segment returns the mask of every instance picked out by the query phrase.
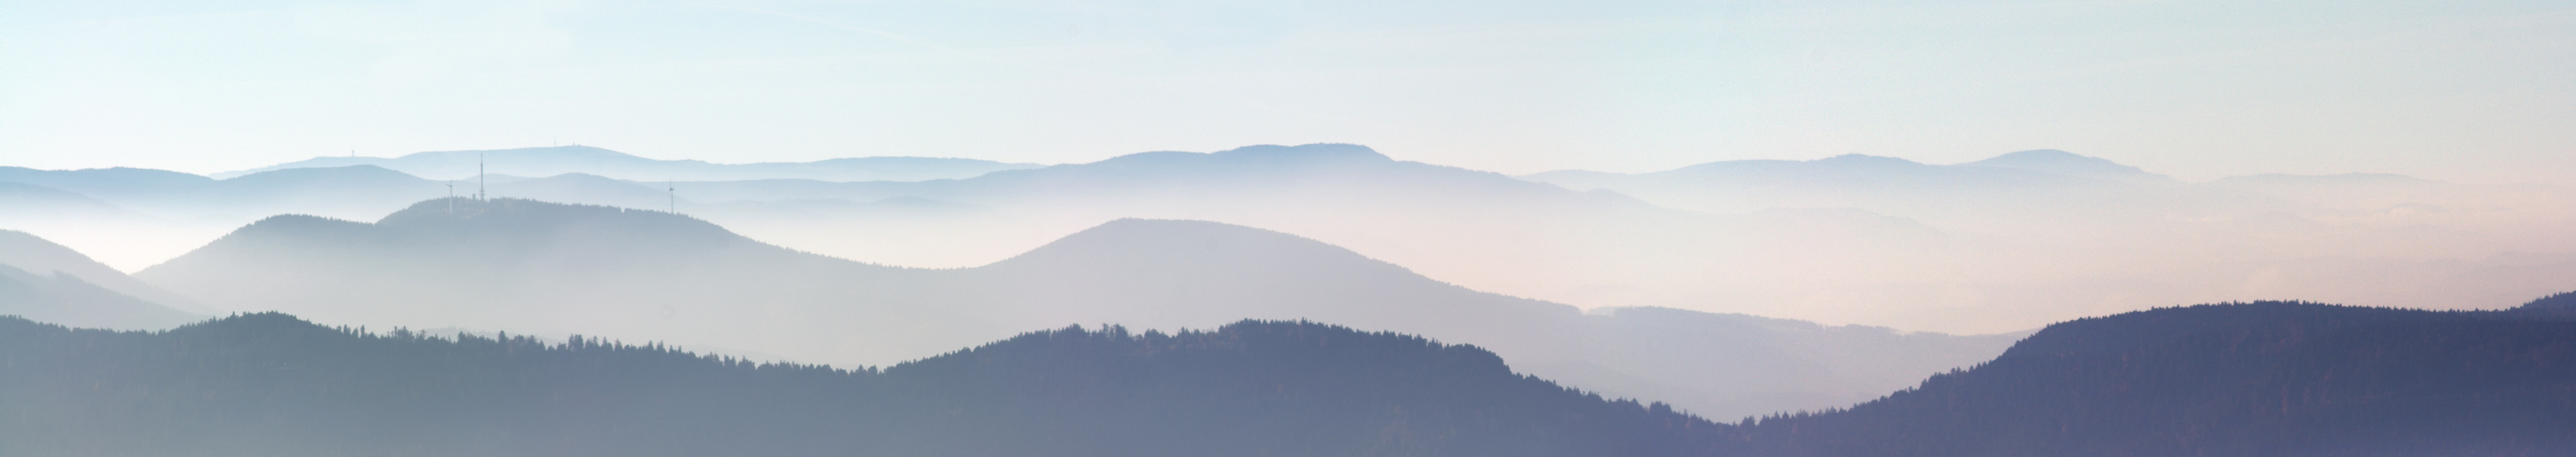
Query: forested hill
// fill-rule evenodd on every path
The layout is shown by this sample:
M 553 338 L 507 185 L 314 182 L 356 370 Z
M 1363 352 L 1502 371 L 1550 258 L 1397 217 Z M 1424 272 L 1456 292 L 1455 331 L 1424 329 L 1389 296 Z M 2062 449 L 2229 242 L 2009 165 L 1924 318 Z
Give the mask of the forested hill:
M 2274 302 L 2169 308 L 2066 322 L 2043 329 L 1995 360 L 1847 410 L 1721 424 L 1634 402 L 1606 400 L 1512 372 L 1492 352 L 1408 336 L 1300 322 L 1243 321 L 1209 332 L 1133 334 L 1117 328 L 1050 330 L 888 368 L 851 371 L 706 358 L 664 348 L 579 340 L 561 345 L 524 338 L 430 337 L 321 327 L 280 314 L 242 315 L 157 333 L 76 330 L 0 317 L 0 455 L 675 455 L 1138 456 L 1176 455 L 1773 456 L 2576 456 L 2576 351 L 2576 320 L 2555 312 L 2569 297 L 2562 294 L 2512 311 L 2440 312 Z
M 2128 455 L 2267 456 L 2576 455 L 2576 378 L 2576 315 L 2544 312 L 2574 296 L 2560 294 L 2511 311 L 2445 312 L 2272 302 L 2168 308 L 2072 321 L 2050 326 L 2019 343 L 1993 362 L 1932 378 L 1919 387 L 1844 411 L 1767 420 L 1754 428 L 1760 454 L 1790 456 L 2009 456 Z
M 76 330 L 0 317 L 0 425 L 0 455 L 219 455 L 294 456 L 379 455 L 914 455 L 1476 455 L 1681 455 L 1707 451 L 1728 427 L 1637 403 L 1609 401 L 1514 373 L 1482 349 L 1311 323 L 1245 321 L 1208 332 L 1130 334 L 1122 329 L 1046 331 L 889 368 L 852 371 L 707 358 L 664 348 L 580 340 L 559 344 L 520 337 L 442 337 L 329 328 L 274 313 L 235 316 L 158 333 Z
M 2525 304 L 2508 312 L 2524 315 L 2533 318 L 2552 318 L 2576 320 L 2576 292 L 2563 292 L 2544 297 Z
M 1242 319 L 1311 320 L 1374 330 L 1391 330 L 1473 345 L 1509 357 L 1523 373 L 1623 397 L 1651 398 L 1711 417 L 1742 417 L 1787 409 L 1840 407 L 1886 394 L 1938 372 L 1993 358 L 2019 335 L 1953 336 L 1671 310 L 1625 309 L 1587 315 L 1573 306 L 1479 292 L 1439 281 L 1341 247 L 1286 233 L 1210 222 L 1124 219 L 1107 222 L 994 265 L 952 270 L 890 268 L 802 253 L 754 241 L 702 220 L 664 212 L 498 198 L 430 200 L 371 223 L 282 215 L 243 228 L 196 251 L 138 273 L 136 277 L 227 309 L 284 312 L 316 321 L 347 325 L 478 328 L 665 341 L 842 366 L 892 364 L 1069 323 L 1110 323 L 1154 329 L 1211 328 Z

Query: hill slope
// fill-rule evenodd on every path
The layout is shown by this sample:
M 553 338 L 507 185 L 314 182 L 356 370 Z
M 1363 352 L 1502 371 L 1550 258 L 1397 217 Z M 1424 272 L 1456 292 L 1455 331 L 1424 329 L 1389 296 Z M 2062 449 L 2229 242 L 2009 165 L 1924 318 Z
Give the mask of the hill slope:
M 134 279 L 71 250 L 28 233 L 11 230 L 0 230 L 0 315 L 16 315 L 42 322 L 73 326 L 119 329 L 165 329 L 201 319 L 201 315 L 173 308 L 170 304 L 193 304 L 189 300 Z M 191 312 L 203 310 L 190 305 Z
M 2560 295 L 2508 312 L 2435 312 L 2275 302 L 2162 309 L 2054 324 L 1990 363 L 1930 379 L 1920 387 L 1847 410 L 1771 417 L 1739 424 L 1711 423 L 1655 405 L 1607 401 L 1511 372 L 1494 353 L 1402 335 L 1299 322 L 1238 322 L 1211 332 L 1131 333 L 1121 327 L 1040 332 L 878 370 L 747 363 L 584 337 L 557 344 L 524 337 L 439 339 L 398 329 L 386 335 L 320 327 L 276 313 L 237 316 L 159 333 L 76 330 L 0 317 L 0 408 L 0 454 L 215 455 L 1220 455 L 2192 456 L 2520 456 L 2576 453 L 2576 342 L 2576 328 Z
M 0 264 L 38 275 L 52 275 L 57 272 L 117 293 L 176 308 L 198 313 L 213 312 L 190 299 L 142 282 L 71 249 L 26 232 L 0 229 Z
M 2066 322 L 2043 329 L 1991 362 L 1967 370 L 1933 377 L 1919 387 L 1836 413 L 1767 419 L 1752 430 L 1764 454 L 1836 456 L 1893 455 L 1946 456 L 2178 455 L 2236 456 L 2465 455 L 2566 455 L 2576 451 L 2576 417 L 2576 319 L 2536 311 L 2441 312 L 2277 302 L 2160 309 Z
M 255 313 L 157 333 L 120 333 L 66 329 L 0 317 L 0 385 L 0 454 L 23 455 L 945 455 L 1179 456 L 1184 455 L 1463 455 L 1490 456 L 1673 455 L 1709 446 L 1722 427 L 1658 407 L 1612 402 L 1511 373 L 1492 353 L 1408 336 L 1305 323 L 1245 321 L 1208 332 L 1131 334 L 1122 329 L 1041 331 L 955 353 L 876 370 L 844 371 L 793 365 L 756 365 L 589 339 L 557 345 L 525 338 L 444 340 L 408 334 L 375 335 L 321 327 L 283 315 Z
M 667 341 L 843 365 L 875 365 L 916 358 L 1029 329 L 1076 323 L 1111 323 L 1157 329 L 1204 328 L 1242 319 L 1307 319 L 1376 330 L 1394 330 L 1487 347 L 1523 363 L 1528 372 L 1630 396 L 1653 395 L 1699 413 L 1735 416 L 1846 405 L 1906 386 L 1922 376 L 1987 359 L 2016 336 L 1898 335 L 1884 329 L 1828 327 L 1743 316 L 1688 312 L 1643 310 L 1586 317 L 1571 306 L 1485 293 L 1436 281 L 1332 245 L 1277 232 L 1206 222 L 1119 219 L 1002 262 L 954 271 L 880 267 L 790 251 L 742 238 L 712 224 L 668 213 L 512 200 L 426 201 L 373 224 L 284 215 L 246 227 L 195 252 L 139 273 L 138 277 L 228 309 L 282 311 L 352 325 L 477 328 Z M 1685 341 L 1711 344 L 1702 351 L 1677 349 Z
M 752 347 L 810 348 L 790 355 L 809 360 L 883 363 L 927 354 L 931 350 L 912 346 L 850 349 L 857 342 L 833 335 L 844 332 L 878 335 L 935 334 L 940 317 L 910 319 L 928 327 L 913 329 L 861 317 L 903 315 L 909 301 L 848 303 L 856 296 L 903 292 L 905 271 L 795 252 L 736 236 L 715 225 L 667 213 L 504 199 L 485 201 L 459 198 L 426 201 L 372 224 L 289 214 L 251 224 L 196 251 L 137 273 L 137 277 L 221 308 L 246 311 L 281 310 L 331 321 L 421 327 L 495 328 L 547 333 L 608 332 L 628 339 L 677 341 L 748 349 Z M 821 322 L 786 332 L 774 327 L 781 323 Z M 961 335 L 935 342 L 956 348 L 955 339 L 985 336 Z
M 0 316 L 16 316 L 47 323 L 95 328 L 120 329 L 164 329 L 198 320 L 202 316 L 179 311 L 95 285 L 67 273 L 36 274 L 8 265 L 0 265 Z

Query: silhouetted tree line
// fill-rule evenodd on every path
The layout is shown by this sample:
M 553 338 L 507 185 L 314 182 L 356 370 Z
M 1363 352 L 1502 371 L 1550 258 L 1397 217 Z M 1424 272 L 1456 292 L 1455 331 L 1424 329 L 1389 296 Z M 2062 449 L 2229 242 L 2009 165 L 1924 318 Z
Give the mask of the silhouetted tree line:
M 1720 425 L 1649 403 L 1603 398 L 1513 373 L 1495 355 L 1477 348 L 1313 323 L 1245 321 L 1207 332 L 1133 333 L 1116 326 L 1045 331 L 884 369 L 763 363 L 580 337 L 557 343 L 520 336 L 438 336 L 317 326 L 280 314 L 241 315 L 156 333 L 78 330 L 0 318 L 0 455 L 1365 455 L 2068 456 L 2576 455 L 2576 318 L 2564 312 L 2576 296 L 2561 294 L 2510 311 L 2444 312 L 2269 302 L 2167 308 L 2053 324 L 1989 363 L 1933 377 L 1920 386 L 1844 410 L 1788 413 Z
M 74 330 L 9 318 L 0 324 L 0 455 L 1576 455 L 1679 455 L 1714 447 L 1698 433 L 1718 426 L 1656 405 L 1609 400 L 1510 372 L 1500 359 L 1482 349 L 1311 323 L 1246 321 L 1208 332 L 1134 334 L 1117 327 L 1045 331 L 885 369 L 848 370 L 697 355 L 650 343 L 638 345 L 578 337 L 555 343 L 522 336 L 431 336 L 400 329 L 387 333 L 319 326 L 274 313 L 235 316 L 158 333 Z
M 1918 387 L 1841 411 L 1774 416 L 1746 423 L 1754 445 L 1739 449 L 1763 455 L 1866 456 L 2269 456 L 2576 455 L 2576 320 L 2544 310 L 2550 301 L 2576 298 L 2564 293 L 2514 310 L 2451 312 L 2351 307 L 2297 302 L 2265 302 L 2168 308 L 2071 321 L 2046 327 L 1989 363 L 1933 377 Z

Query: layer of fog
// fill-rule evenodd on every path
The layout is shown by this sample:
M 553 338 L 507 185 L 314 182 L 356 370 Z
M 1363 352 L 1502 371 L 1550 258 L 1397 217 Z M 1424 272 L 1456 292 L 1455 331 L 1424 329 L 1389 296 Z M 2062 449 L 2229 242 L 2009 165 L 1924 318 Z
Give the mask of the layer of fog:
M 2068 153 L 2025 153 L 1965 165 L 1929 165 L 1882 157 L 1849 156 L 1813 161 L 1722 162 L 1645 175 L 1563 172 L 1520 177 L 1400 161 L 1352 145 L 1248 148 L 1212 154 L 1148 152 L 1095 163 L 996 172 L 972 178 L 913 182 L 836 182 L 805 180 L 640 182 L 577 174 L 490 179 L 489 195 L 680 211 L 757 239 L 804 251 L 881 264 L 953 269 L 988 264 L 1106 221 L 1129 217 L 1215 221 L 1283 231 L 1338 245 L 1468 288 L 1590 307 L 1654 306 L 1963 333 L 2010 332 L 2064 319 L 2176 304 L 2262 299 L 2295 299 L 2420 308 L 2491 308 L 2568 287 L 2576 267 L 2576 193 L 2549 187 L 2457 185 L 2384 175 L 2254 176 L 2191 184 Z M 35 232 L 132 271 L 176 255 L 258 217 L 289 212 L 370 221 L 414 201 L 448 195 L 445 184 L 361 167 L 278 171 L 216 181 L 190 198 L 70 190 L 98 202 L 85 212 L 17 209 L 0 225 Z
M 2017 335 L 1953 336 L 1666 309 L 1630 308 L 1585 315 L 1572 306 L 1490 294 L 1444 284 L 1350 251 L 1288 234 L 1198 221 L 1119 220 L 1086 230 L 996 264 L 964 269 L 928 270 L 871 265 L 796 252 L 737 236 L 715 225 L 662 212 L 505 199 L 444 199 L 420 203 L 373 224 L 295 215 L 266 219 L 180 258 L 141 272 L 136 277 L 223 308 L 246 311 L 277 310 L 331 324 L 385 327 L 495 329 L 546 335 L 578 334 L 630 341 L 654 341 L 847 366 L 887 364 L 926 357 L 1029 330 L 1075 323 L 1114 323 L 1142 329 L 1207 328 L 1242 319 L 1307 320 L 1426 336 L 1493 349 L 1520 371 L 1616 396 L 1656 399 L 1717 418 L 1844 406 L 1914 384 L 1927 375 L 1985 360 L 2002 351 Z
M 1844 157 L 1731 173 L 1599 176 L 1595 183 L 1560 182 L 1565 188 L 1534 188 L 1491 174 L 1310 148 L 1146 157 L 1005 173 L 955 182 L 789 186 L 764 183 L 682 183 L 680 195 L 709 202 L 680 209 L 763 239 L 819 253 L 900 265 L 962 267 L 986 263 L 1117 216 L 1207 220 L 1274 229 L 1316 238 L 1475 289 L 1587 306 L 1656 306 L 1966 333 L 2009 331 L 2077 317 L 2180 304 L 2263 299 L 2305 299 L 2364 305 L 2446 309 L 2506 307 L 2522 298 L 2570 288 L 2576 267 L 2575 194 L 2551 187 L 2457 185 L 2386 175 L 2255 176 L 2188 184 L 2140 172 L 2125 176 L 2084 169 L 2085 158 L 2056 154 L 1971 165 L 1927 165 L 1886 158 Z

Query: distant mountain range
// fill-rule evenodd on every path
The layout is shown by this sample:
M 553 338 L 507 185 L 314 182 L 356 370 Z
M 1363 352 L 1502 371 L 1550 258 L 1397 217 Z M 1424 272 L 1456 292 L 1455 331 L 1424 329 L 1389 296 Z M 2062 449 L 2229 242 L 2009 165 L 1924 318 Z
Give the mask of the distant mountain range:
M 2576 453 L 2576 325 L 2576 295 L 2557 295 L 2511 311 L 2437 312 L 2274 302 L 2161 309 L 2053 324 L 1988 364 L 1932 377 L 1921 386 L 1845 410 L 1715 423 L 1656 404 L 1612 401 L 1513 373 L 1495 353 L 1408 336 L 1300 322 L 1238 322 L 1210 332 L 1144 333 L 1109 327 L 1039 332 L 905 364 L 852 371 L 696 356 L 659 346 L 576 337 L 560 344 L 523 337 L 484 338 L 321 327 L 276 313 L 238 316 L 159 333 L 82 331 L 0 317 L 0 388 L 0 454 L 230 455 L 1096 455 L 1969 456 L 2526 456 Z
M 321 157 L 265 167 L 215 174 L 214 178 L 225 179 L 271 171 L 302 168 L 333 168 L 363 165 L 379 167 L 433 180 L 467 180 L 486 173 L 540 177 L 571 173 L 581 173 L 634 181 L 723 181 L 789 179 L 832 181 L 914 181 L 967 178 L 995 171 L 1034 168 L 1041 165 L 952 158 L 902 157 L 864 157 L 788 163 L 718 164 L 695 160 L 660 160 L 644 158 L 602 148 L 570 146 L 485 150 L 419 152 L 394 158 L 362 157 Z
M 1975 302 L 1922 308 L 1952 314 L 1944 318 L 1882 308 L 1881 313 L 1905 313 L 1905 322 L 1931 322 L 1982 315 L 2005 320 L 2007 315 L 2057 315 L 2078 308 L 2107 313 L 2172 303 L 2299 297 L 2384 306 L 2469 308 L 2563 288 L 2545 278 L 2576 274 L 2576 238 L 2551 235 L 2576 228 L 2576 192 L 2545 186 L 2483 186 L 2446 183 L 2386 174 L 2256 175 L 2188 183 L 2103 159 L 2054 150 L 2033 150 L 1959 164 L 1928 164 L 1888 157 L 1849 155 L 1806 161 L 1758 160 L 1715 162 L 1650 173 L 1550 172 L 1521 177 L 1577 190 L 1621 193 L 1661 207 L 1720 213 L 1777 211 L 1783 208 L 1835 209 L 1901 219 L 1939 231 L 1943 243 L 1886 245 L 1883 259 L 1859 264 L 1899 265 L 1873 278 L 1842 278 L 1806 294 L 1879 302 L 1941 301 L 1938 297 L 1976 297 Z M 2011 278 L 2009 286 L 1939 272 L 1968 272 L 1980 278 Z M 1763 294 L 1745 299 L 1796 300 L 1794 296 Z M 1789 311 L 1763 311 L 1774 316 L 1815 316 Z
M 1529 372 L 1623 395 L 1658 397 L 1702 414 L 1735 415 L 1847 405 L 1895 389 L 1928 374 L 1992 357 L 2017 335 L 1956 336 L 1653 308 L 1606 309 L 1588 317 L 1572 306 L 1478 292 L 1433 280 L 1338 247 L 1276 232 L 1205 222 L 1120 219 L 1006 260 L 976 268 L 932 270 L 877 266 L 802 253 L 745 239 L 713 224 L 663 212 L 514 200 L 442 199 L 422 202 L 373 224 L 285 215 L 254 223 L 187 255 L 137 273 L 137 277 L 228 310 L 280 310 L 331 322 L 385 326 L 481 328 L 556 334 L 582 333 L 741 350 L 843 365 L 876 365 L 915 358 L 1022 330 L 1079 322 L 1115 323 L 1143 328 L 1203 328 L 1241 319 L 1300 319 L 1413 333 L 1490 348 L 1521 361 Z
M 1883 157 L 1849 156 L 1811 161 L 1734 161 L 1645 174 L 1567 173 L 1525 178 L 1400 160 L 1357 145 L 1252 146 L 1213 153 L 1148 152 L 1088 163 L 993 171 L 967 178 L 906 182 L 843 182 L 803 179 L 669 182 L 586 173 L 490 176 L 488 186 L 423 179 L 373 165 L 284 169 L 223 179 L 137 169 L 50 171 L 0 167 L 0 227 L 32 232 L 128 272 L 166 261 L 246 224 L 281 213 L 372 221 L 423 200 L 486 190 L 492 196 L 682 212 L 767 243 L 830 256 L 914 267 L 959 268 L 990 264 L 1113 220 L 1133 218 L 1212 221 L 1296 233 L 1473 289 L 1589 307 L 1651 306 L 1964 333 L 2014 332 L 2062 319 L 2178 303 L 2296 297 L 2366 305 L 2467 308 L 2548 292 L 2575 269 L 2576 192 L 2542 186 L 2471 186 L 2383 175 L 2243 177 L 2187 184 L 2106 160 L 2059 151 L 2025 151 L 1969 163 L 1936 165 Z
M 441 181 L 427 179 L 373 165 L 353 165 L 327 168 L 294 167 L 217 179 L 183 173 L 141 169 L 39 170 L 0 166 L 0 228 L 33 232 L 83 249 L 125 269 L 137 269 L 171 258 L 242 225 L 276 214 L 304 214 L 335 218 L 371 220 L 426 199 L 483 192 L 492 195 L 660 209 L 686 204 L 689 210 L 704 211 L 711 207 L 671 193 L 660 181 L 647 185 L 589 174 L 556 174 L 540 178 L 495 174 L 483 180 Z M 778 208 L 795 202 L 749 202 L 715 206 L 732 214 L 793 215 Z M 837 213 L 869 213 L 840 210 L 858 203 L 821 204 Z
M 1809 161 L 1753 160 L 1714 162 L 1654 173 L 1626 174 L 1583 171 L 1556 171 L 1521 177 L 1580 190 L 1607 189 L 1673 208 L 1718 212 L 1742 212 L 1781 207 L 1854 207 L 1881 213 L 1959 223 L 1956 211 L 1991 217 L 1997 208 L 2021 209 L 2026 206 L 2071 201 L 2096 201 L 2108 195 L 2133 194 L 2168 198 L 2185 183 L 2109 161 L 2055 150 L 2037 150 L 2011 153 L 1980 161 L 1953 165 L 1924 164 L 1897 158 L 1853 154 Z

